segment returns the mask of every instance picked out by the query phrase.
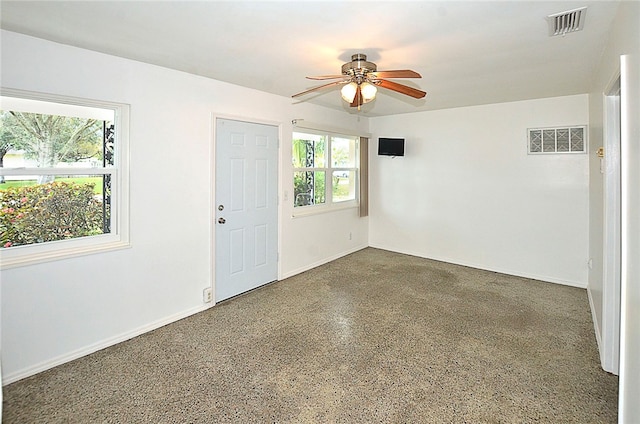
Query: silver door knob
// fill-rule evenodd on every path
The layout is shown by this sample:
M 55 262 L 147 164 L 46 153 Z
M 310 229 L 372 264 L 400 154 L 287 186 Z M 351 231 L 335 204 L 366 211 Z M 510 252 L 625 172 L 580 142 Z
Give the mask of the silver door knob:
M 225 224 L 226 220 L 223 218 L 219 218 L 218 221 L 218 223 L 223 224 Z

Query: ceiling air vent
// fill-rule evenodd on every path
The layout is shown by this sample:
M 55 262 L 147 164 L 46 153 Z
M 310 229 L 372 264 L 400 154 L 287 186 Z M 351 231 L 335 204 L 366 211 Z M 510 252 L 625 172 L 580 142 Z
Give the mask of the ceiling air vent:
M 549 25 L 549 36 L 563 36 L 568 33 L 579 31 L 583 29 L 586 15 L 586 7 L 580 8 L 547 16 L 547 18 Z

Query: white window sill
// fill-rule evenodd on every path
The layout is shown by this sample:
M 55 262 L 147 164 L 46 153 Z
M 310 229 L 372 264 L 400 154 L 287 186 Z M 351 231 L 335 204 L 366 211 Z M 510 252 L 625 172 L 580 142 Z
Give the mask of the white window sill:
M 113 241 L 115 242 L 102 243 L 89 246 L 85 246 L 71 247 L 32 253 L 16 252 L 9 249 L 29 248 L 31 246 L 20 246 L 13 248 L 9 248 L 5 251 L 0 252 L 0 270 L 21 267 L 59 260 L 123 249 L 132 247 L 128 241 Z
M 293 213 L 292 218 L 306 217 L 321 214 L 335 212 L 350 209 L 356 209 L 360 206 L 357 202 L 353 201 L 347 201 L 343 203 L 345 204 L 334 203 L 330 206 L 323 205 L 321 206 L 313 205 L 315 206 L 306 206 L 295 208 Z

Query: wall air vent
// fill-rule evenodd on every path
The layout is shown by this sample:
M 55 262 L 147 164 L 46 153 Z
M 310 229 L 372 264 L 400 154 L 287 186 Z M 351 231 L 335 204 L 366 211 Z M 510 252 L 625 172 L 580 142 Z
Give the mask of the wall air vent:
M 549 36 L 563 36 L 568 33 L 579 31 L 583 29 L 586 16 L 586 7 L 580 8 L 547 16 L 549 27 Z
M 569 127 L 549 128 L 532 128 L 528 129 L 528 154 L 552 154 L 575 153 L 587 153 L 587 126 L 567 126 Z

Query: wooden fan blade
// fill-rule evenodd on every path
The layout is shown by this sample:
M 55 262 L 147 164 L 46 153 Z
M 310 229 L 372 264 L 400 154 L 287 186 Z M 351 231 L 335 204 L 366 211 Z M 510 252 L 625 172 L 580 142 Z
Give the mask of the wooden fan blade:
M 308 76 L 306 77 L 307 79 L 316 80 L 337 79 L 338 78 L 346 78 L 349 76 L 347 75 L 322 75 L 318 76 Z
M 426 92 L 417 89 L 401 84 L 386 80 L 375 80 L 375 84 L 381 87 L 394 91 L 416 98 L 423 98 L 426 94 Z
M 304 95 L 314 91 L 332 86 L 333 86 L 346 83 L 348 81 L 337 81 L 333 82 L 318 86 L 304 91 L 296 94 L 292 95 L 292 97 L 296 97 Z
M 420 74 L 414 71 L 410 70 L 392 70 L 388 71 L 379 71 L 370 73 L 367 75 L 374 79 L 377 78 L 421 78 Z
M 359 107 L 364 103 L 360 85 L 358 85 L 356 91 L 354 98 L 351 104 L 349 105 L 352 107 Z

